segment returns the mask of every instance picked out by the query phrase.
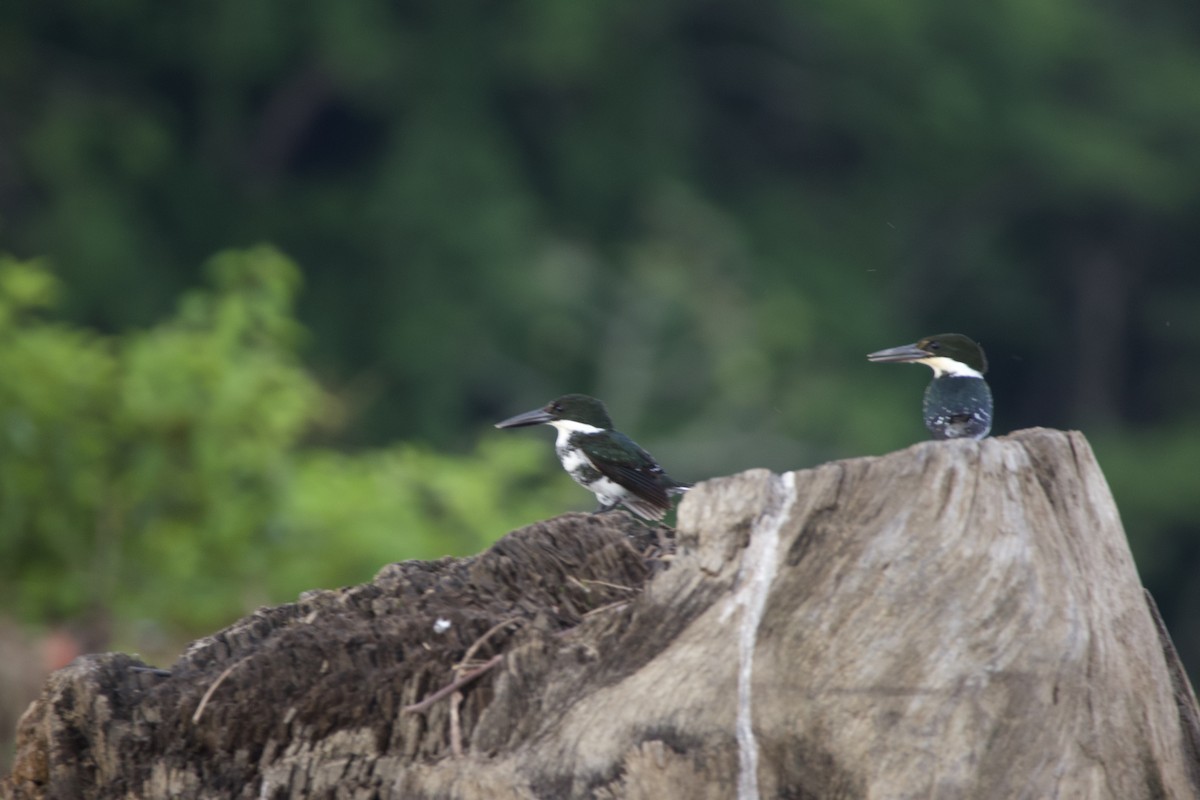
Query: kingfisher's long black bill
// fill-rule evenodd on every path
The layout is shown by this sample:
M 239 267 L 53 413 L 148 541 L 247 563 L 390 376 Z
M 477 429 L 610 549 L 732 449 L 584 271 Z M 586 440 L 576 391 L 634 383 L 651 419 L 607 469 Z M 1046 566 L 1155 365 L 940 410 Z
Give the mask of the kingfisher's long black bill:
M 512 417 L 494 425 L 499 429 L 528 426 L 550 422 L 556 418 L 543 409 L 536 409 Z
M 927 358 L 931 355 L 913 344 L 876 351 L 867 355 L 869 361 L 877 363 L 905 363 Z

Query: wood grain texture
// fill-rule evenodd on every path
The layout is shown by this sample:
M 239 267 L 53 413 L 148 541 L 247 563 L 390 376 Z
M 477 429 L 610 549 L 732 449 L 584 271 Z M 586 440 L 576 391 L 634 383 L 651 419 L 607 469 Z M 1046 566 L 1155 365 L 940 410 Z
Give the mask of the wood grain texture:
M 129 670 L 136 662 L 117 653 L 83 659 L 54 675 L 21 722 L 16 769 L 0 786 L 11 797 L 629 798 L 1200 798 L 1200 727 L 1194 695 L 1137 577 L 1115 506 L 1089 447 L 1081 434 L 1036 429 L 982 441 L 927 442 L 886 456 L 840 461 L 782 476 L 759 470 L 701 483 L 683 500 L 677 534 L 641 527 L 625 514 L 567 515 L 513 533 L 480 557 L 390 565 L 371 584 L 307 596 L 297 603 L 264 610 L 193 646 L 166 678 Z M 475 653 L 481 661 L 503 653 L 496 668 L 460 689 L 463 756 L 451 755 L 449 698 L 416 715 L 401 710 L 452 680 L 451 666 L 489 629 L 497 629 Z M 454 622 L 446 635 L 431 632 L 439 617 Z M 667 559 L 644 557 L 665 546 Z

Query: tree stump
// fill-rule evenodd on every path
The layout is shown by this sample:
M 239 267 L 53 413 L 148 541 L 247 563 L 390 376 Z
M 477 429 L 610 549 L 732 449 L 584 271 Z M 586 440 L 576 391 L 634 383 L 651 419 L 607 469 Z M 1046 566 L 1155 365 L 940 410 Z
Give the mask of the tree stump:
M 55 674 L 21 721 L 15 769 L 0 787 L 14 798 L 689 798 L 1200 798 L 1200 723 L 1194 694 L 1138 577 L 1105 480 L 1082 434 L 1036 429 L 982 441 L 926 442 L 889 455 L 840 461 L 780 476 L 761 469 L 701 483 L 682 502 L 677 532 L 641 526 L 626 514 L 566 515 L 516 531 L 477 557 L 389 565 L 368 585 L 306 594 L 295 604 L 265 609 L 194 645 L 164 676 L 119 653 L 83 658 Z

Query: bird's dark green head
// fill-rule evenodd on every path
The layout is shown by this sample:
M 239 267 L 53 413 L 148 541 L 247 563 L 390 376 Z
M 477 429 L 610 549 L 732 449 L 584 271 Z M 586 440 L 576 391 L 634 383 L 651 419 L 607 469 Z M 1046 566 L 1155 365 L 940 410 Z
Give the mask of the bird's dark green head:
M 878 363 L 921 363 L 931 367 L 937 375 L 969 375 L 973 373 L 982 376 L 987 370 L 986 356 L 981 346 L 965 335 L 954 333 L 948 333 L 924 337 L 913 344 L 877 351 L 867 356 L 870 361 Z
M 545 406 L 516 416 L 496 424 L 496 428 L 506 428 L 564 421 L 576 422 L 593 427 L 608 430 L 613 430 L 612 422 L 604 405 L 600 400 L 583 394 L 568 394 L 553 400 Z

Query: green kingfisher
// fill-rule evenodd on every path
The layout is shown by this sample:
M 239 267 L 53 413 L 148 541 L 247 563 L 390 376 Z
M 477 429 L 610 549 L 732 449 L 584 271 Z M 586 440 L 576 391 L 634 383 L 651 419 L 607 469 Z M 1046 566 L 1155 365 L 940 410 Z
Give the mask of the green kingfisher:
M 935 439 L 968 438 L 981 439 L 988 435 L 992 425 L 993 401 L 990 389 L 983 377 L 988 367 L 982 347 L 965 335 L 949 333 L 925 337 L 915 343 L 869 353 L 869 361 L 883 363 L 896 362 L 925 364 L 933 369 L 934 377 L 924 393 L 923 409 L 924 423 Z
M 671 479 L 649 454 L 626 435 L 616 430 L 603 403 L 592 397 L 580 394 L 569 394 L 552 401 L 543 407 L 510 418 L 496 424 L 496 428 L 512 428 L 546 423 L 557 430 L 556 453 L 564 469 L 580 485 L 594 493 L 600 505 L 598 512 L 604 512 L 622 505 L 646 519 L 661 520 L 671 507 L 670 497 L 685 492 L 691 486 Z

